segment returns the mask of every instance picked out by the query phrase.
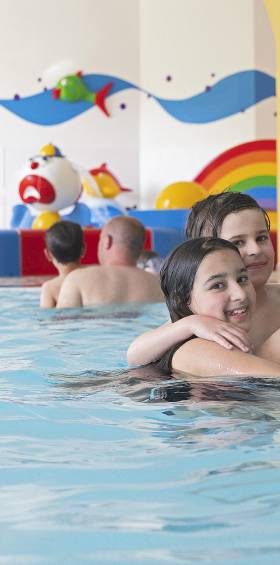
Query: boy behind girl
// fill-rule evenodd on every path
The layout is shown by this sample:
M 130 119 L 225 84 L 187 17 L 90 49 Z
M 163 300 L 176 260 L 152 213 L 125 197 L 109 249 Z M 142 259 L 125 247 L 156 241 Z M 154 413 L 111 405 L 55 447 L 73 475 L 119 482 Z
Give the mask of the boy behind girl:
M 56 307 L 61 286 L 66 276 L 72 271 L 80 267 L 80 261 L 84 253 L 84 241 L 82 228 L 79 224 L 72 222 L 63 220 L 56 223 L 46 231 L 45 240 L 46 244 L 45 255 L 48 260 L 53 263 L 54 267 L 58 270 L 59 275 L 43 284 L 41 288 L 40 307 L 45 308 L 52 308 Z

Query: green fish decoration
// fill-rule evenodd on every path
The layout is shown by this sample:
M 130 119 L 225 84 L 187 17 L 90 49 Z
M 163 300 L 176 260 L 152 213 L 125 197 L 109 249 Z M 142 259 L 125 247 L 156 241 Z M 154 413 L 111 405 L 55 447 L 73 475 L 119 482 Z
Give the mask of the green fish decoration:
M 59 80 L 56 86 L 52 91 L 52 95 L 54 99 L 58 99 L 64 102 L 73 103 L 71 102 L 84 101 L 89 102 L 96 105 L 109 117 L 108 111 L 105 105 L 105 99 L 113 84 L 112 82 L 105 85 L 100 91 L 96 92 L 89 91 L 82 80 L 82 72 L 79 72 L 73 75 L 68 75 Z

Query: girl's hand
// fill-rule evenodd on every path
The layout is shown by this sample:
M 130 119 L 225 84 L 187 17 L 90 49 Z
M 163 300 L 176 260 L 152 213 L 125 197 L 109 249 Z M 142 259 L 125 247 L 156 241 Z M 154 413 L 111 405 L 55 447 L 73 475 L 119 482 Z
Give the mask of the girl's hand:
M 181 323 L 186 322 L 189 329 L 191 324 L 192 333 L 197 337 L 216 342 L 227 349 L 237 348 L 244 352 L 252 352 L 252 345 L 249 339 L 248 333 L 241 329 L 241 328 L 230 323 L 206 316 L 196 315 L 192 315 L 179 321 Z

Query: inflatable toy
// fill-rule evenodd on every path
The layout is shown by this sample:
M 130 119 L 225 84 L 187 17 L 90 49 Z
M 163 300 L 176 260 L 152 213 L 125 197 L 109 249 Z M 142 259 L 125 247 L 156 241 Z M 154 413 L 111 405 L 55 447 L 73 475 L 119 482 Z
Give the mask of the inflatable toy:
M 82 179 L 83 190 L 83 199 L 91 211 L 91 225 L 97 227 L 101 227 L 111 218 L 117 215 L 125 215 L 126 213 L 125 207 L 119 202 L 115 201 L 121 193 L 130 193 L 133 191 L 128 188 L 124 188 L 119 181 L 107 167 L 106 163 L 104 163 L 98 168 L 92 169 L 85 174 L 84 172 Z
M 52 98 L 71 103 L 82 101 L 88 102 L 96 105 L 109 117 L 108 111 L 105 105 L 105 98 L 112 87 L 113 83 L 112 82 L 108 83 L 98 92 L 93 92 L 89 91 L 82 79 L 82 72 L 79 72 L 74 75 L 68 75 L 59 80 L 56 86 L 52 91 Z
M 182 181 L 180 182 L 173 183 L 164 188 L 158 195 L 156 199 L 155 206 L 158 209 L 172 209 L 191 208 L 197 201 L 201 200 L 207 196 L 207 191 L 199 184 L 195 182 Z
M 100 167 L 89 170 L 86 176 L 84 175 L 82 179 L 82 183 L 84 191 L 88 196 L 97 197 L 109 198 L 110 199 L 117 197 L 120 193 L 124 192 L 125 193 L 132 192 L 132 189 L 123 187 L 120 182 L 117 178 L 108 168 L 106 163 L 103 163 Z
M 111 181 L 107 194 L 120 193 L 123 189 L 118 181 L 108 170 L 104 164 L 98 169 L 93 169 L 99 173 L 95 177 L 89 172 L 81 171 L 79 167 L 74 165 L 64 157 L 58 148 L 52 144 L 48 144 L 41 149 L 38 155 L 31 158 L 22 170 L 20 175 L 19 192 L 23 204 L 18 204 L 13 207 L 11 222 L 11 227 L 15 229 L 47 229 L 61 219 L 77 222 L 83 227 L 101 227 L 113 216 L 126 214 L 125 208 L 119 203 L 109 198 L 104 198 L 102 192 L 97 183 L 101 186 L 99 175 L 102 173 L 102 181 L 107 178 Z M 83 186 L 86 188 L 83 200 L 78 202 L 82 194 Z M 103 187 L 103 193 L 107 189 Z
M 87 206 L 90 211 L 90 221 L 89 225 L 93 227 L 102 227 L 113 217 L 120 215 L 126 215 L 126 211 L 124 207 L 113 199 L 95 198 L 94 197 L 86 201 Z
M 17 209 L 13 215 L 12 223 L 14 227 L 22 227 L 22 221 L 26 224 L 32 215 L 38 214 L 31 226 L 37 229 L 45 229 L 60 219 L 59 211 L 69 207 L 75 206 L 80 196 L 82 189 L 80 177 L 71 162 L 62 155 L 59 149 L 52 144 L 43 146 L 38 155 L 31 158 L 20 173 L 19 194 L 22 201 L 30 210 L 27 211 L 22 208 Z M 19 224 L 15 225 L 17 221 Z
M 32 228 L 35 229 L 47 229 L 57 222 L 61 219 L 60 216 L 57 212 L 43 212 L 37 216 L 34 220 L 32 224 Z

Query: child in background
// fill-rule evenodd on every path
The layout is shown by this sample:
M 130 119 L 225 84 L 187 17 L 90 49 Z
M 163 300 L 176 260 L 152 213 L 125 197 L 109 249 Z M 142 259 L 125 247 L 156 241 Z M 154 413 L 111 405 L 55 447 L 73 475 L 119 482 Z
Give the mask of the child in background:
M 80 266 L 80 261 L 84 253 L 84 241 L 82 228 L 79 224 L 65 220 L 56 223 L 47 230 L 45 238 L 46 244 L 45 255 L 48 260 L 53 263 L 54 267 L 58 270 L 59 275 L 51 280 L 44 283 L 41 288 L 40 308 L 52 308 L 56 307 L 61 286 L 64 280 L 69 273 Z
M 137 263 L 137 267 L 138 267 L 148 272 L 155 274 L 159 274 L 161 268 L 162 262 L 162 260 L 158 253 L 152 250 L 143 250 L 138 259 Z

